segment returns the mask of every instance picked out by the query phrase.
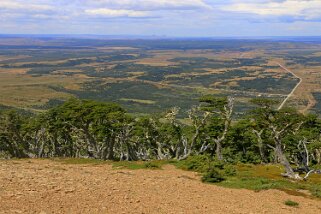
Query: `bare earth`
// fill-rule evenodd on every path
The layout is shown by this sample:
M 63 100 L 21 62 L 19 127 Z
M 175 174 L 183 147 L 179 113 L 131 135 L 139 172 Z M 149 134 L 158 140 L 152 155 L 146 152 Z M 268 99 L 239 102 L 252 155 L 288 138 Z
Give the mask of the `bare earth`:
M 247 190 L 229 189 L 202 183 L 196 173 L 178 170 L 171 166 L 165 166 L 163 170 L 135 170 L 113 169 L 109 164 L 99 165 L 69 165 L 47 160 L 25 160 L 21 161 L 0 161 L 0 213 L 131 213 L 260 213 L 321 213 L 321 201 L 302 197 L 289 195 L 284 192 L 272 190 L 257 192 Z M 300 204 L 298 208 L 289 207 L 283 204 L 287 200 L 293 200 Z

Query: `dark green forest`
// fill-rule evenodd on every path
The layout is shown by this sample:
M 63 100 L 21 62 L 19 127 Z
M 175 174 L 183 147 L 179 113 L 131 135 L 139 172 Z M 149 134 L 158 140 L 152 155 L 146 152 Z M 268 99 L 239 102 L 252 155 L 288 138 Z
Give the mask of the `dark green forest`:
M 224 97 L 204 96 L 199 99 L 199 105 L 191 107 L 187 113 L 188 117 L 183 120 L 178 117 L 180 110 L 177 106 L 169 109 L 163 113 L 147 116 L 134 116 L 128 113 L 118 103 L 109 103 L 87 100 L 71 99 L 41 114 L 29 114 L 8 109 L 0 110 L 0 157 L 9 158 L 52 158 L 56 157 L 73 158 L 87 158 L 118 161 L 157 160 L 185 160 L 194 156 L 206 156 L 211 160 L 229 164 L 244 163 L 258 164 L 279 163 L 283 165 L 285 170 L 283 176 L 296 179 L 305 179 L 312 173 L 320 173 L 313 167 L 321 164 L 321 121 L 317 115 L 304 115 L 291 108 L 275 109 L 276 101 L 258 98 L 251 101 L 256 107 L 240 117 L 234 117 L 234 99 L 230 97 Z

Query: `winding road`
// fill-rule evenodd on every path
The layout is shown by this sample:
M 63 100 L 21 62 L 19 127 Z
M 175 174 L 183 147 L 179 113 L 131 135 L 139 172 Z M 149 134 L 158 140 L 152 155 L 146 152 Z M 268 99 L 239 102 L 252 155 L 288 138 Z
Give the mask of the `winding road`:
M 279 66 L 286 71 L 290 73 L 294 76 L 300 80 L 299 82 L 287 96 L 284 100 L 280 105 L 278 108 L 278 110 L 282 109 L 283 107 L 290 97 L 294 94 L 295 90 L 299 87 L 303 80 L 301 79 L 303 78 L 301 78 L 291 71 L 289 70 L 285 67 L 279 63 L 278 64 Z

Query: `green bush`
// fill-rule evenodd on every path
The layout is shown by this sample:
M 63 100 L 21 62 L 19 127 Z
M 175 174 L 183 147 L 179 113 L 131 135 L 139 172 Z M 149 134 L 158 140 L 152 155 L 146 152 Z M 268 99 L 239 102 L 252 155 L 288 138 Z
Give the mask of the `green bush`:
M 247 163 L 258 164 L 262 162 L 261 157 L 256 153 L 252 151 L 248 151 L 247 151 L 244 155 L 242 151 L 242 153 L 238 153 L 236 156 L 236 159 L 240 161 L 242 163 Z
M 225 165 L 226 164 L 222 161 L 216 160 L 212 162 L 211 161 L 211 166 L 220 170 L 223 170 Z
M 226 165 L 225 167 L 224 165 L 224 175 L 229 176 L 235 176 L 237 173 L 236 168 L 234 166 L 230 165 Z
M 122 161 L 118 162 L 113 162 L 113 168 L 124 168 L 132 170 L 145 169 L 161 169 L 161 166 L 166 163 L 164 162 L 150 161 L 146 162 L 138 161 Z
M 207 156 L 203 155 L 200 155 L 196 156 L 191 156 L 184 160 L 179 163 L 179 167 L 183 169 L 188 170 L 199 172 L 205 172 L 208 170 L 209 166 L 209 161 Z
M 200 155 L 196 156 L 191 156 L 186 159 L 187 160 L 179 161 L 176 165 L 180 168 L 187 170 L 194 171 L 207 174 L 210 171 L 215 169 L 217 172 L 221 173 L 226 176 L 235 176 L 236 174 L 236 169 L 233 165 L 227 164 L 225 162 L 217 160 L 213 160 L 211 161 L 208 156 L 204 155 Z
M 147 162 L 144 164 L 144 168 L 151 169 L 159 169 L 160 167 L 161 166 L 157 164 L 152 162 Z
M 321 185 L 317 185 L 319 186 L 314 186 L 311 191 L 312 195 L 317 197 L 320 198 L 321 198 Z
M 284 204 L 288 206 L 296 207 L 300 204 L 299 203 L 289 200 L 285 201 Z
M 203 182 L 212 183 L 218 183 L 224 181 L 225 179 L 216 169 L 212 168 L 213 169 L 209 169 L 206 173 L 203 174 L 202 179 Z
M 2 151 L 0 149 L 0 159 L 10 159 L 11 157 L 11 156 L 8 152 Z

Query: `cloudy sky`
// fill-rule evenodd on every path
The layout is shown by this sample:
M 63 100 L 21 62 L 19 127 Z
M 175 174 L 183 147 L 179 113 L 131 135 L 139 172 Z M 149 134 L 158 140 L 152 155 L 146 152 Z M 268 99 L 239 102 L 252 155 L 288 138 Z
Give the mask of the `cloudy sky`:
M 187 37 L 240 36 L 321 36 L 321 0 L 0 0 L 0 34 L 87 34 L 120 35 L 161 35 Z

